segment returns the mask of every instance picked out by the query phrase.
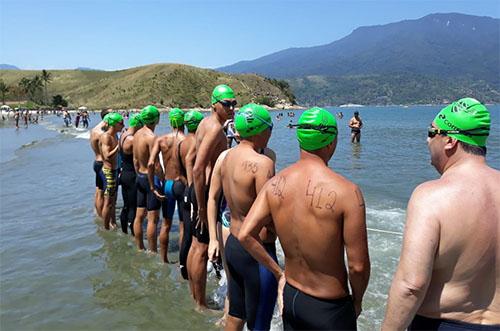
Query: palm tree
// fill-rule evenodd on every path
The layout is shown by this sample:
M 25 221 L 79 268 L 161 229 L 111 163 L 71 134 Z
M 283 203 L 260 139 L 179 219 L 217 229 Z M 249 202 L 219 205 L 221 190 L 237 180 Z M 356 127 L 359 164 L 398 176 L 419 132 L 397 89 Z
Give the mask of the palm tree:
M 43 71 L 42 69 L 42 74 L 41 78 L 44 84 L 45 100 L 45 104 L 48 104 L 47 87 L 47 86 L 50 82 L 52 79 L 52 74 L 44 69 Z
M 9 87 L 5 84 L 3 80 L 0 79 L 0 92 L 2 96 L 2 103 L 4 106 L 5 102 L 5 94 L 9 91 Z

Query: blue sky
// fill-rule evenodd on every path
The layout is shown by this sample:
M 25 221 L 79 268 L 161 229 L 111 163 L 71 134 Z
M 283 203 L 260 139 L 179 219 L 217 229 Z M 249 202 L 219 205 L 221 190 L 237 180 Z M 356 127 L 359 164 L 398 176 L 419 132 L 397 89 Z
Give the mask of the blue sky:
M 65 0 L 0 0 L 0 63 L 12 64 L 24 69 L 72 69 L 78 67 L 87 67 L 109 70 L 121 69 L 153 63 L 181 63 L 207 68 L 213 68 L 255 58 L 290 47 L 304 47 L 329 43 L 347 35 L 359 26 L 378 25 L 409 19 L 415 19 L 433 13 L 455 12 L 483 16 L 500 17 L 500 1 L 404 1 L 338 1 L 316 0 L 302 1 L 244 0 L 222 1 L 185 1 Z

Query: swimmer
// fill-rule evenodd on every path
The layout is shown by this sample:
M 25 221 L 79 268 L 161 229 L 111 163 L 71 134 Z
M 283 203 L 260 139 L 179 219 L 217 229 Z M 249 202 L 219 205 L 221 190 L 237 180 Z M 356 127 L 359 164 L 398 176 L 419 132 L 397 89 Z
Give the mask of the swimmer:
M 149 158 L 148 167 L 148 177 L 150 188 L 153 188 L 153 192 L 158 198 L 162 200 L 162 210 L 163 220 L 160 232 L 160 255 L 164 263 L 168 263 L 168 248 L 169 236 L 176 204 L 180 223 L 183 219 L 181 213 L 183 209 L 183 201 L 184 193 L 187 182 L 185 170 L 183 166 L 180 154 L 180 146 L 185 137 L 184 134 L 184 112 L 178 108 L 172 108 L 169 113 L 169 121 L 172 128 L 172 132 L 157 138 L 154 144 Z M 163 159 L 163 164 L 165 168 L 163 177 L 164 183 L 164 192 L 159 192 L 154 186 L 155 161 L 158 159 L 160 151 Z M 179 248 L 181 244 L 183 233 L 183 226 L 179 223 Z
M 361 134 L 361 128 L 363 127 L 363 123 L 360 117 L 359 116 L 359 112 L 355 110 L 354 115 L 350 120 L 349 123 L 349 128 L 351 128 L 351 142 L 354 143 L 358 143 L 360 142 Z
M 137 203 L 136 216 L 134 222 L 134 233 L 136 245 L 139 250 L 144 250 L 143 235 L 142 225 L 144 216 L 147 211 L 147 233 L 148 247 L 149 251 L 157 253 L 157 239 L 156 230 L 161 202 L 154 194 L 149 184 L 148 177 L 148 164 L 150 156 L 156 137 L 154 133 L 155 127 L 159 123 L 160 115 L 158 110 L 155 106 L 149 105 L 141 109 L 140 118 L 144 126 L 134 134 L 133 155 L 134 161 L 134 165 L 137 175 L 136 179 L 137 191 Z M 154 161 L 159 165 L 159 160 Z
M 492 330 L 500 330 L 500 251 L 499 247 L 500 223 L 500 172 L 486 164 L 486 144 L 491 125 L 490 113 L 484 105 L 472 98 L 463 98 L 442 109 L 436 116 L 428 129 L 427 143 L 432 164 L 441 175 L 439 179 L 426 182 L 415 188 L 408 205 L 401 256 L 389 293 L 388 303 L 382 330 Z
M 268 143 L 273 126 L 270 114 L 263 106 L 255 104 L 247 104 L 235 116 L 235 127 L 241 139 L 240 144 L 228 152 L 221 165 L 221 176 L 224 195 L 231 212 L 230 234 L 226 242 L 225 255 L 230 276 L 228 279 L 229 309 L 226 325 L 226 330 L 242 330 L 246 321 L 249 330 L 269 330 L 277 294 L 277 281 L 269 270 L 259 264 L 241 245 L 237 239 L 240 228 L 245 222 L 245 218 L 257 195 L 268 179 L 274 176 L 275 166 L 272 159 L 261 153 Z M 271 258 L 277 261 L 275 243 L 276 237 L 273 232 L 264 227 L 259 236 L 263 246 Z M 211 241 L 211 245 L 217 247 L 216 242 Z
M 102 216 L 104 220 L 104 225 L 107 230 L 116 228 L 115 214 L 118 173 L 117 159 L 119 147 L 118 141 L 116 137 L 118 132 L 121 132 L 124 126 L 123 117 L 117 113 L 110 113 L 105 116 L 103 120 L 105 124 L 103 128 L 105 132 L 99 137 L 99 148 L 101 152 L 103 161 L 102 173 L 104 174 L 104 202 L 102 212 Z
M 129 128 L 120 136 L 120 153 L 122 164 L 121 162 L 120 184 L 122 188 L 123 207 L 120 216 L 121 228 L 124 233 L 128 233 L 128 228 L 130 228 L 132 235 L 134 234 L 133 227 L 133 223 L 136 215 L 137 201 L 137 197 L 136 174 L 134 165 L 133 152 L 134 135 L 143 125 L 139 115 L 137 114 L 130 117 L 129 122 Z
M 221 152 L 227 148 L 227 141 L 222 126 L 226 120 L 234 117 L 234 109 L 237 103 L 235 99 L 233 90 L 228 85 L 218 85 L 213 91 L 211 99 L 212 108 L 212 112 L 210 116 L 202 120 L 196 132 L 196 158 L 193 170 L 193 177 L 195 192 L 197 211 L 197 215 L 193 241 L 188 257 L 188 268 L 190 284 L 192 289 L 194 298 L 198 308 L 206 308 L 206 286 L 207 264 L 208 257 L 207 253 L 209 240 L 207 214 L 207 204 L 206 204 L 211 174 L 216 161 Z
M 300 160 L 278 173 L 264 185 L 243 222 L 238 238 L 245 249 L 258 261 L 272 271 L 279 283 L 278 298 L 283 299 L 282 311 L 284 330 L 311 330 L 316 329 L 355 330 L 357 318 L 361 311 L 362 299 L 368 283 L 370 269 L 365 218 L 365 206 L 362 193 L 356 185 L 330 169 L 328 163 L 336 148 L 338 131 L 335 117 L 324 109 L 315 107 L 307 110 L 302 114 L 297 125 L 297 136 L 300 148 Z M 284 272 L 262 245 L 259 234 L 265 226 L 274 226 L 285 255 L 285 268 Z
M 184 192 L 182 216 L 183 220 L 182 224 L 183 228 L 183 236 L 179 254 L 179 262 L 181 274 L 184 279 L 188 280 L 187 262 L 188 256 L 192 241 L 192 227 L 193 219 L 197 211 L 197 207 L 192 205 L 194 195 L 193 174 L 193 169 L 196 157 L 196 139 L 195 134 L 200 123 L 204 117 L 202 113 L 198 111 L 191 110 L 186 113 L 184 117 L 184 125 L 187 129 L 188 132 L 184 139 L 180 144 L 179 149 L 180 158 L 182 167 L 185 171 L 187 180 L 187 185 Z
M 103 128 L 106 123 L 103 121 L 104 117 L 111 111 L 109 109 L 105 109 L 100 112 L 101 121 L 91 130 L 89 139 L 91 148 L 94 152 L 94 156 L 93 169 L 95 173 L 95 186 L 96 186 L 94 198 L 94 203 L 96 214 L 100 217 L 102 217 L 102 209 L 104 201 L 104 197 L 103 193 L 104 187 L 104 176 L 102 172 L 103 162 L 101 152 L 99 146 L 99 142 L 100 136 L 104 133 Z

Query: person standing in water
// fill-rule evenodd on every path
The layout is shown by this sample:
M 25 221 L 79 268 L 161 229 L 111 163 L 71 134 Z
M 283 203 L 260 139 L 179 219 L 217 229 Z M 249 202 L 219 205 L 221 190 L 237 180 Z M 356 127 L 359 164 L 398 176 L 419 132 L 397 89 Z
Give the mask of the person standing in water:
M 136 245 L 140 250 L 144 250 L 142 223 L 147 210 L 147 238 L 150 252 L 157 253 L 157 244 L 156 227 L 161 206 L 161 202 L 154 194 L 148 180 L 148 163 L 150 156 L 156 137 L 154 133 L 155 127 L 159 122 L 160 114 L 158 110 L 155 106 L 149 105 L 141 110 L 140 118 L 144 126 L 136 132 L 134 136 L 133 151 L 134 164 L 137 175 L 136 179 L 137 191 L 137 205 L 136 216 L 134 222 L 134 233 Z M 159 161 L 155 160 L 159 165 Z
M 370 272 L 365 215 L 365 205 L 362 193 L 358 186 L 330 169 L 328 163 L 336 148 L 338 131 L 335 117 L 324 109 L 315 107 L 304 112 L 299 119 L 297 133 L 300 149 L 300 160 L 276 174 L 263 186 L 240 228 L 238 239 L 246 250 L 260 263 L 272 271 L 279 283 L 279 298 L 283 299 L 283 322 L 285 330 L 355 330 L 357 318 L 361 312 L 363 296 L 367 286 Z M 265 226 L 274 227 L 285 254 L 285 272 L 262 246 L 259 235 Z M 345 261 L 349 264 L 346 270 Z
M 226 242 L 225 255 L 230 276 L 228 280 L 229 310 L 226 325 L 226 330 L 242 330 L 246 321 L 249 330 L 269 330 L 277 294 L 277 281 L 269 270 L 259 264 L 241 245 L 237 239 L 241 227 L 245 222 L 245 218 L 257 195 L 269 178 L 274 176 L 275 168 L 274 161 L 262 153 L 269 140 L 273 126 L 270 114 L 263 106 L 255 104 L 248 104 L 243 107 L 235 115 L 235 128 L 241 139 L 239 144 L 228 152 L 221 165 L 221 176 L 224 195 L 231 212 L 230 234 Z M 276 238 L 274 233 L 265 228 L 261 232 L 259 238 L 264 248 L 272 259 L 277 262 L 275 242 Z M 218 241 L 214 237 L 210 243 L 218 247 Z
M 349 123 L 349 128 L 351 128 L 351 142 L 354 143 L 358 143 L 360 142 L 361 134 L 361 130 L 363 126 L 363 122 L 359 116 L 359 112 L 355 110 L 354 115 L 350 120 Z
M 137 204 L 137 198 L 136 175 L 133 156 L 133 151 L 134 135 L 143 125 L 139 114 L 135 114 L 129 118 L 129 128 L 121 135 L 120 140 L 121 169 L 120 178 L 120 184 L 122 188 L 123 207 L 120 216 L 121 229 L 124 233 L 128 233 L 128 228 L 130 228 L 132 235 L 134 234 L 133 225 L 135 219 Z
M 179 149 L 181 163 L 186 172 L 187 182 L 187 186 L 184 192 L 183 203 L 183 210 L 182 214 L 183 218 L 183 236 L 179 254 L 179 259 L 180 271 L 183 278 L 188 280 L 187 262 L 188 256 L 192 241 L 192 236 L 194 225 L 193 218 L 197 211 L 192 204 L 194 200 L 193 169 L 196 157 L 196 139 L 195 134 L 200 123 L 204 117 L 202 113 L 198 111 L 191 110 L 186 113 L 184 117 L 184 124 L 188 131 L 188 133 L 180 144 Z
M 401 255 L 389 294 L 387 309 L 381 330 L 492 330 L 500 330 L 500 172 L 486 164 L 486 143 L 490 130 L 490 114 L 486 107 L 473 98 L 463 98 L 445 107 L 437 114 L 428 130 L 427 143 L 431 158 L 431 163 L 441 175 L 439 179 L 426 182 L 416 187 L 409 201 Z
M 172 108 L 169 113 L 169 121 L 173 131 L 160 137 L 154 143 L 149 159 L 148 166 L 148 176 L 149 184 L 157 198 L 162 199 L 162 206 L 163 220 L 160 232 L 160 254 L 163 262 L 168 263 L 168 252 L 169 234 L 171 229 L 174 212 L 177 203 L 178 214 L 179 218 L 179 248 L 183 235 L 182 216 L 184 192 L 186 187 L 187 180 L 180 153 L 180 146 L 185 137 L 184 134 L 184 112 L 178 108 Z M 160 192 L 154 187 L 155 163 L 161 153 L 164 167 L 164 191 Z
M 118 173 L 117 159 L 119 148 L 119 144 L 117 138 L 117 133 L 121 131 L 124 126 L 123 117 L 117 113 L 108 113 L 103 120 L 105 123 L 104 128 L 105 132 L 99 137 L 99 148 L 101 152 L 103 160 L 103 164 L 102 171 L 104 175 L 104 202 L 102 212 L 102 216 L 104 220 L 104 226 L 107 230 L 116 228 L 115 214 Z
M 189 280 L 195 301 L 199 308 L 206 308 L 206 283 L 208 255 L 207 255 L 209 239 L 207 215 L 207 198 L 211 174 L 219 154 L 227 148 L 227 141 L 222 127 L 226 120 L 233 118 L 236 104 L 233 91 L 228 85 L 218 85 L 213 91 L 211 99 L 212 108 L 212 112 L 210 116 L 202 120 L 196 132 L 196 159 L 193 170 L 193 177 L 196 200 L 192 203 L 196 205 L 197 213 L 195 229 L 193 235 L 193 240 L 191 249 L 189 250 L 188 261 Z
M 102 217 L 102 209 L 104 201 L 103 191 L 104 189 L 104 176 L 102 172 L 103 162 L 101 153 L 99 143 L 100 136 L 104 133 L 103 128 L 105 124 L 103 120 L 104 118 L 110 111 L 109 109 L 105 109 L 101 111 L 101 121 L 91 130 L 90 135 L 90 145 L 94 153 L 95 159 L 94 157 L 93 169 L 95 173 L 95 182 L 96 188 L 94 198 L 94 203 L 96 214 L 100 217 Z

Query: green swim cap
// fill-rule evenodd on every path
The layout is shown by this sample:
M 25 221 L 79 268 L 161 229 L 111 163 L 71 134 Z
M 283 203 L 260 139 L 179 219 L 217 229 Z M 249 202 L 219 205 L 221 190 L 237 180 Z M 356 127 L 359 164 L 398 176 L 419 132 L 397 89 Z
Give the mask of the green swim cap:
M 112 113 L 108 113 L 103 119 L 103 121 L 107 123 L 109 126 L 113 127 L 117 124 L 123 121 L 123 117 L 119 113 L 113 112 Z
M 129 118 L 129 126 L 135 128 L 139 128 L 143 126 L 144 125 L 141 119 L 141 118 L 140 114 L 131 114 Z
M 297 136 L 299 143 L 301 149 L 308 151 L 314 151 L 324 147 L 331 143 L 337 135 L 338 131 L 335 117 L 329 112 L 322 108 L 314 107 L 305 111 L 300 117 L 297 126 Z
M 169 113 L 169 119 L 170 123 L 173 128 L 177 128 L 183 126 L 184 124 L 184 113 L 181 109 L 177 108 L 172 108 Z
M 233 99 L 235 98 L 234 91 L 228 86 L 223 84 L 215 87 L 212 94 L 211 99 L 211 101 L 212 105 L 222 100 L 227 99 Z
M 234 122 L 235 128 L 239 134 L 243 138 L 250 137 L 258 134 L 264 131 L 265 129 L 273 127 L 272 119 L 268 111 L 262 106 L 254 103 L 251 103 L 244 106 L 235 114 L 234 118 Z
M 460 131 L 456 133 L 447 133 L 447 135 L 458 140 L 471 145 L 482 147 L 486 147 L 486 141 L 488 137 L 490 129 L 490 114 L 486 107 L 474 98 L 463 98 L 454 102 L 441 110 L 435 117 L 434 122 L 439 129 L 455 131 Z
M 149 105 L 142 109 L 140 114 L 142 122 L 146 125 L 155 124 L 159 119 L 160 114 L 158 110 L 155 106 Z
M 184 124 L 187 126 L 188 132 L 194 132 L 197 130 L 198 126 L 203 119 L 204 117 L 202 113 L 198 111 L 191 110 L 186 113 L 184 117 Z

